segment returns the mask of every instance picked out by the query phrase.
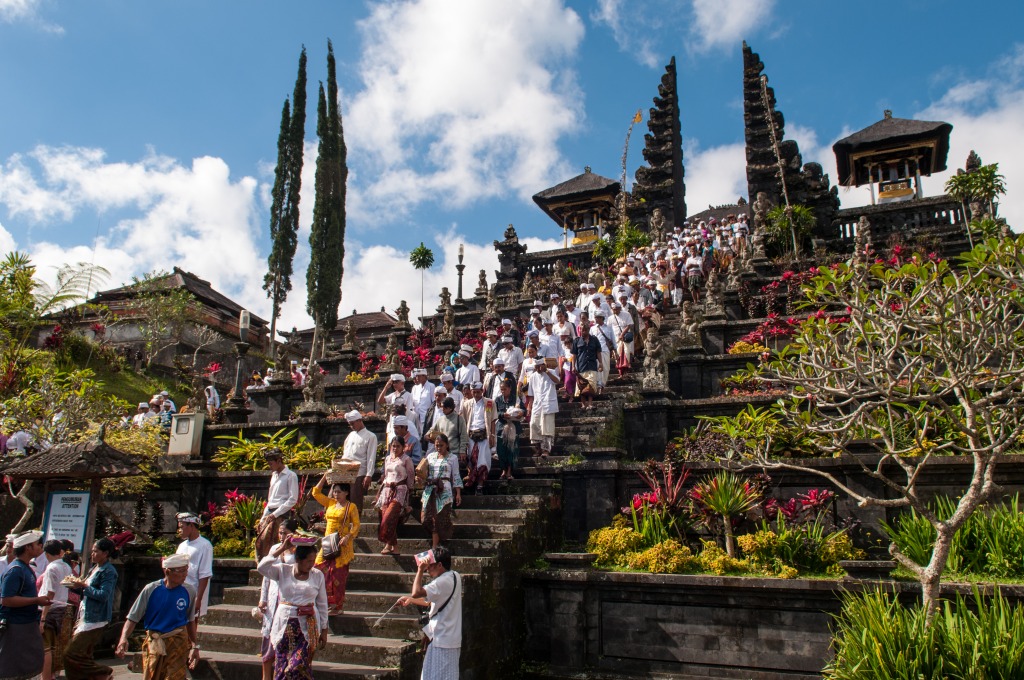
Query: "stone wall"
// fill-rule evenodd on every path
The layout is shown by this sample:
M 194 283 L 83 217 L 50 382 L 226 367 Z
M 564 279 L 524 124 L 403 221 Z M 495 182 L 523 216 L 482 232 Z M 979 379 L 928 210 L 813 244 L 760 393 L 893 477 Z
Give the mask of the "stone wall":
M 896 593 L 908 603 L 920 598 L 918 584 L 798 579 L 794 580 L 585 571 L 549 570 L 528 572 L 524 579 L 527 622 L 526 657 L 531 677 L 642 677 L 737 678 L 756 680 L 820 678 L 820 672 L 830 658 L 831 617 L 840 611 L 842 594 L 880 586 Z M 1024 594 L 1024 587 L 1004 587 L 1003 594 L 1018 602 Z M 967 589 L 947 586 L 945 594 Z

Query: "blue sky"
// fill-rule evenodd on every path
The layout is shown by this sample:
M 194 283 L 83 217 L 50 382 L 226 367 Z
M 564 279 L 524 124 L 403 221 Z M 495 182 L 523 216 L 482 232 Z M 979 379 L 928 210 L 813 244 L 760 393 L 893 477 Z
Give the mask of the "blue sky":
M 879 119 L 885 107 L 900 116 L 953 122 L 950 164 L 959 167 L 972 147 L 1006 174 L 1010 195 L 1003 211 L 1016 226 L 1024 217 L 1012 200 L 1024 175 L 1024 50 L 1017 36 L 1024 11 L 1009 1 L 978 6 L 941 0 L 851 4 L 797 0 L 516 0 L 453 0 L 265 2 L 0 0 L 0 250 L 28 250 L 47 274 L 63 262 L 94 261 L 110 269 L 112 285 L 149 270 L 180 266 L 202 276 L 264 317 L 270 309 L 260 288 L 267 252 L 267 208 L 282 102 L 292 91 L 301 44 L 309 50 L 309 100 L 301 246 L 283 324 L 305 326 L 304 283 L 315 157 L 315 84 L 326 76 L 326 40 L 334 40 L 350 164 L 348 248 L 341 314 L 396 306 L 403 297 L 418 311 L 419 277 L 407 263 L 407 252 L 422 240 L 435 250 L 437 265 L 427 278 L 428 297 L 454 282 L 454 252 L 466 242 L 470 289 L 477 270 L 497 265 L 490 243 L 511 222 L 534 250 L 555 245 L 561 233 L 528 197 L 591 166 L 602 175 L 618 177 L 625 129 L 638 107 L 646 113 L 629 149 L 629 179 L 639 164 L 647 113 L 664 65 L 673 54 L 678 62 L 689 208 L 692 212 L 745 194 L 740 43 L 745 38 L 763 59 L 787 122 L 787 136 L 799 140 L 805 161 L 817 160 L 835 177 L 832 142 Z M 845 206 L 865 203 L 866 191 L 840 191 Z M 944 177 L 936 177 L 925 188 L 937 193 Z

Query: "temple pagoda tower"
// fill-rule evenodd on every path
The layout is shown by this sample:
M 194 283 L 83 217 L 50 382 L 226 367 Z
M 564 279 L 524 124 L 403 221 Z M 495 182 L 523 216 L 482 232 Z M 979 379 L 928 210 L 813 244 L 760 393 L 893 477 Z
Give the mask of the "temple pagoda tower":
M 661 208 L 666 224 L 670 226 L 681 225 L 686 216 L 683 156 L 675 58 L 673 57 L 665 69 L 653 106 L 649 111 L 648 124 L 649 134 L 645 134 L 645 145 L 643 156 L 648 165 L 637 168 L 628 215 L 635 224 L 646 226 L 655 208 Z
M 615 199 L 621 190 L 619 182 L 592 172 L 590 166 L 586 166 L 583 173 L 535 194 L 532 199 L 552 220 L 562 228 L 566 246 L 586 243 L 600 238 L 609 227 L 615 224 Z
M 815 237 L 831 238 L 838 234 L 835 223 L 839 207 L 838 190 L 830 185 L 829 178 L 818 163 L 803 164 L 797 141 L 785 139 L 784 116 L 777 108 L 774 90 L 762 81 L 765 66 L 758 55 L 743 41 L 743 91 L 748 193 L 750 205 L 754 203 L 759 192 L 765 192 L 774 205 L 784 204 L 782 179 L 791 204 L 799 204 L 810 208 L 817 218 L 817 226 L 814 231 Z M 781 181 L 778 157 L 781 157 L 783 170 Z M 778 152 L 773 142 L 772 129 L 773 125 Z

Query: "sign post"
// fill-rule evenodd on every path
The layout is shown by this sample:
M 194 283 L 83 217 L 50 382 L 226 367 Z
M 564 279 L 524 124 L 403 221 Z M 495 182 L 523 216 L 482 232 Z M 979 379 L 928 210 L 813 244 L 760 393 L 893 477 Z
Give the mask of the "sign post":
M 86 548 L 86 536 L 89 516 L 94 516 L 92 495 L 90 491 L 73 490 L 75 491 L 52 491 L 48 492 L 43 524 L 46 539 L 69 540 L 73 543 L 76 551 L 83 552 Z

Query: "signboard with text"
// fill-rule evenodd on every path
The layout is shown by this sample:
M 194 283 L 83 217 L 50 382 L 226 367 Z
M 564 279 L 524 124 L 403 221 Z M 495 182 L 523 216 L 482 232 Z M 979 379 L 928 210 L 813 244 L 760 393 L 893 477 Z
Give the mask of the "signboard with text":
M 83 552 L 89 507 L 91 500 L 89 491 L 53 491 L 48 495 L 43 526 L 46 540 L 54 539 L 59 540 L 67 539 L 73 543 L 76 551 Z

